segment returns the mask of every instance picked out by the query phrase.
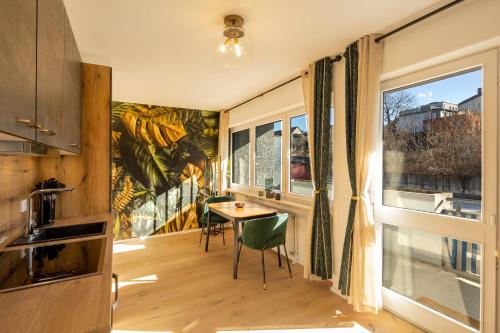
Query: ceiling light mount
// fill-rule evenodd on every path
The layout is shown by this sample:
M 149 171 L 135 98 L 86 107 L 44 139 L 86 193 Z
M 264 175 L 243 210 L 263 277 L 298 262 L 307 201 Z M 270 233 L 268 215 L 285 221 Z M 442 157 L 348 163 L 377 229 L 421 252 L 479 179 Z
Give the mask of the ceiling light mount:
M 243 17 L 233 14 L 231 15 L 227 15 L 224 19 L 225 28 L 223 33 L 226 38 L 242 38 L 245 34 L 243 27 L 244 21 Z

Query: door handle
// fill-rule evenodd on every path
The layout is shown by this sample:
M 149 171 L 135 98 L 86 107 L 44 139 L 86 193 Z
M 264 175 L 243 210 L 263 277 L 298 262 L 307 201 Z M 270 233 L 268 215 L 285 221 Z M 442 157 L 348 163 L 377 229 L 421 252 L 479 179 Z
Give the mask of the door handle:
M 40 128 L 41 126 L 32 120 L 30 119 L 18 118 L 15 120 L 19 123 L 31 128 Z
M 79 149 L 81 149 L 81 146 L 75 143 L 70 144 L 69 146 Z

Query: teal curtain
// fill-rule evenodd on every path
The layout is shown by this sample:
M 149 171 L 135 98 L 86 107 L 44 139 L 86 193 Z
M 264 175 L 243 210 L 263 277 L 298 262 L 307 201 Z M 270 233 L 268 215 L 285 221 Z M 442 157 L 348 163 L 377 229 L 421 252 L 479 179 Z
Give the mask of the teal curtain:
M 324 279 L 330 279 L 332 275 L 331 223 L 331 218 L 327 185 L 329 166 L 332 160 L 329 146 L 331 142 L 330 138 L 331 134 L 330 121 L 332 90 L 332 66 L 330 58 L 325 58 L 315 62 L 314 89 L 313 121 L 314 137 L 313 158 L 315 194 L 314 199 L 314 205 L 312 225 L 311 250 L 311 273 Z
M 348 46 L 345 53 L 345 95 L 346 129 L 347 161 L 352 193 L 348 218 L 344 241 L 339 282 L 339 288 L 343 295 L 349 295 L 352 255 L 352 247 L 353 225 L 354 217 L 358 198 L 355 169 L 356 125 L 357 98 L 358 80 L 358 43 L 356 42 Z

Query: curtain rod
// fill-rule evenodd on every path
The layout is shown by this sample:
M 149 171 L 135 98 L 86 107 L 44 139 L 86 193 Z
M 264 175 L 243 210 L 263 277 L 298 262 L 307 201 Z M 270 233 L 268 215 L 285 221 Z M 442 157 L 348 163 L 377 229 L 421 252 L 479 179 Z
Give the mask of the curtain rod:
M 397 33 L 403 30 L 437 14 L 443 11 L 460 3 L 466 0 L 455 0 L 430 12 L 407 23 L 386 33 L 375 39 L 377 43 L 392 35 Z M 236 105 L 230 108 L 222 111 L 226 113 L 251 101 L 260 97 L 262 97 L 266 94 L 273 91 L 298 79 L 302 77 L 299 75 L 268 90 L 259 94 Z M 340 61 L 343 57 L 341 55 L 337 55 L 331 59 L 331 63 Z
M 280 84 L 266 91 L 259 94 L 240 103 L 230 108 L 222 111 L 226 113 L 249 102 L 254 100 L 267 94 L 275 90 L 292 82 L 302 77 L 302 75 L 299 75 L 293 78 L 292 78 L 287 81 Z M 336 56 L 332 58 L 331 58 L 330 62 L 332 63 L 340 61 L 342 58 L 341 54 Z M 306 74 L 309 72 L 305 72 Z
M 379 37 L 375 39 L 375 42 L 379 42 L 390 36 L 399 32 L 422 21 L 435 15 L 441 12 L 462 2 L 466 0 L 455 0 L 451 2 L 432 11 L 407 23 L 386 33 Z

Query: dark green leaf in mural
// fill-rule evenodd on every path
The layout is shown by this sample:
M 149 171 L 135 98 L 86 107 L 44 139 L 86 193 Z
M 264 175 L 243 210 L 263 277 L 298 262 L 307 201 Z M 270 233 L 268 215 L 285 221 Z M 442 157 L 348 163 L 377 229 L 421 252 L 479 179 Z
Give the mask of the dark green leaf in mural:
M 168 153 L 168 150 L 145 144 L 141 141 L 134 140 L 128 135 L 121 134 L 119 145 L 123 162 L 128 171 L 142 184 L 147 188 L 153 188 L 163 192 L 178 184 L 178 176 L 180 172 L 172 168 L 172 161 Z

